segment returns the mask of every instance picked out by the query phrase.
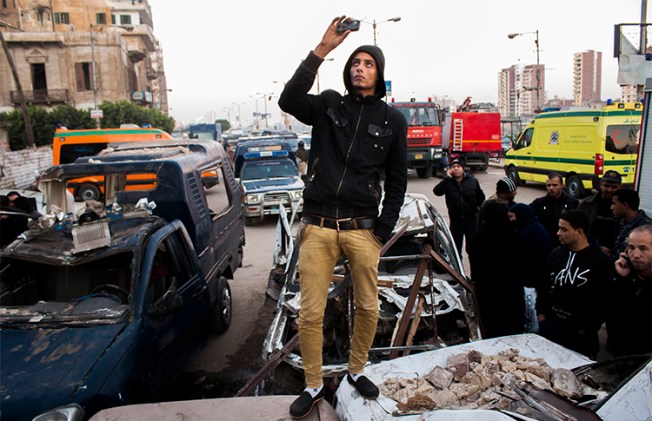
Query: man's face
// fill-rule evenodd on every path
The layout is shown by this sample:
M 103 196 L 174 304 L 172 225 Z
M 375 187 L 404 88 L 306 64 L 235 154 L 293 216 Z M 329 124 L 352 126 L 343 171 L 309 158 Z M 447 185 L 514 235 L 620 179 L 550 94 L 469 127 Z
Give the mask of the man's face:
M 627 207 L 621 202 L 617 196 L 612 196 L 612 202 L 611 209 L 613 214 L 615 218 L 623 218 L 627 215 L 626 214 Z
M 375 89 L 378 75 L 376 64 L 373 58 L 370 54 L 363 52 L 358 52 L 352 60 L 350 75 L 353 87 L 357 90 L 359 94 L 366 96 L 375 94 Z
M 600 184 L 600 189 L 601 197 L 604 199 L 611 200 L 613 192 L 614 192 L 620 188 L 621 188 L 621 184 L 607 181 L 601 181 Z
M 554 177 L 554 178 L 546 180 L 546 185 L 547 193 L 551 198 L 555 199 L 560 197 L 564 189 L 564 185 L 559 177 Z
M 630 259 L 633 267 L 637 271 L 648 271 L 652 269 L 652 234 L 645 232 L 632 232 L 629 237 L 628 242 L 628 246 L 626 252 Z
M 459 178 L 463 176 L 464 170 L 462 166 L 458 164 L 453 164 L 451 167 L 451 171 L 453 175 L 455 178 Z
M 566 220 L 560 219 L 558 226 L 559 228 L 557 234 L 560 244 L 565 245 L 571 247 L 575 244 L 578 243 L 581 237 L 581 230 L 576 229 L 572 227 L 570 223 Z

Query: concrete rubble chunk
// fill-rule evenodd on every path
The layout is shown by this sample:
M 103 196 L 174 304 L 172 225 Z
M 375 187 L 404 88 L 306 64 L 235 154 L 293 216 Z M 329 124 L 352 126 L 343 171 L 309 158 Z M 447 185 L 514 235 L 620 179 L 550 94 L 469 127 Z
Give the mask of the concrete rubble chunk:
M 429 373 L 424 377 L 434 386 L 439 389 L 445 389 L 449 387 L 453 380 L 454 374 L 447 370 L 441 367 L 437 366 Z
M 552 370 L 551 381 L 553 390 L 563 396 L 570 398 L 578 397 L 582 395 L 582 387 L 579 381 L 572 371 L 566 369 L 558 368 Z
M 481 363 L 483 354 L 481 352 L 474 350 L 472 350 L 467 353 L 469 362 L 476 363 Z
M 459 381 L 469 370 L 469 359 L 466 353 L 462 353 L 460 354 L 455 354 L 448 358 L 447 363 L 447 368 L 454 376 L 454 380 Z
M 459 402 L 457 398 L 454 393 L 447 389 L 437 391 L 428 395 L 435 403 L 437 408 L 453 408 L 458 406 Z

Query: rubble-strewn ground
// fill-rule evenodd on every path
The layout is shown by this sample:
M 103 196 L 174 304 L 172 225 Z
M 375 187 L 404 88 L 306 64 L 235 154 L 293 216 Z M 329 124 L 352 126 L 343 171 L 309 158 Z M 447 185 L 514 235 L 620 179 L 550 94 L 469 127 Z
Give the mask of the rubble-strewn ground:
M 397 406 L 399 414 L 417 413 L 435 409 L 497 409 L 521 412 L 522 398 L 513 388 L 521 389 L 529 385 L 541 390 L 548 390 L 570 399 L 580 397 L 583 393 L 581 384 L 570 370 L 550 367 L 543 359 L 534 359 L 520 355 L 514 348 L 494 355 L 484 355 L 478 351 L 456 354 L 448 358 L 446 367 L 435 366 L 429 373 L 424 376 L 413 378 L 389 378 L 379 387 L 382 394 L 398 402 Z

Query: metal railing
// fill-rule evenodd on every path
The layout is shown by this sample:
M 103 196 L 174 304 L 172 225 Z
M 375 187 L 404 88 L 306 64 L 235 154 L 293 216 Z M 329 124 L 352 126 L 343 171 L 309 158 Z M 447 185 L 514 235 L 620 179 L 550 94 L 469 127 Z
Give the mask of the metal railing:
M 69 103 L 70 98 L 68 89 L 41 89 L 37 90 L 23 90 L 23 95 L 26 102 L 32 104 Z M 20 102 L 19 92 L 15 90 L 10 92 L 10 99 L 15 104 L 19 104 Z

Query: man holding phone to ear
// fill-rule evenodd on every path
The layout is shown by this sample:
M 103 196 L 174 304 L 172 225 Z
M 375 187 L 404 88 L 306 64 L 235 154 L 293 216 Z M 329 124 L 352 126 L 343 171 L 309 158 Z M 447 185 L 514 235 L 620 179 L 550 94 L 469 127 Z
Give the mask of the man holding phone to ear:
M 301 295 L 301 308 L 299 320 L 299 338 L 307 387 L 290 407 L 290 414 L 297 419 L 309 414 L 314 404 L 325 397 L 322 374 L 323 317 L 334 266 L 342 254 L 348 258 L 353 282 L 355 316 L 347 380 L 363 397 L 373 399 L 378 396 L 378 388 L 362 374 L 375 335 L 378 316 L 377 268 L 381 247 L 389 238 L 398 218 L 407 186 L 407 122 L 401 114 L 383 101 L 386 91 L 384 78 L 385 60 L 382 51 L 377 46 L 363 45 L 354 51 L 345 64 L 343 76 L 347 94 L 342 95 L 333 90 L 326 90 L 317 95 L 309 95 L 320 66 L 327 54 L 339 46 L 360 25 L 345 15 L 332 20 L 317 47 L 311 51 L 285 86 L 279 100 L 279 107 L 313 129 L 306 186 L 303 193 L 304 203 L 299 239 L 299 268 Z M 384 173 L 385 181 L 381 188 L 381 178 Z
M 606 323 L 608 337 L 607 346 L 614 356 L 637 355 L 652 353 L 652 225 L 646 224 L 635 228 L 629 233 L 627 248 L 621 253 L 615 263 L 616 278 L 607 288 L 604 299 L 605 305 L 610 311 Z

